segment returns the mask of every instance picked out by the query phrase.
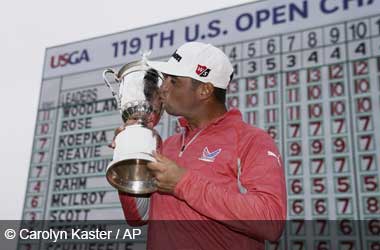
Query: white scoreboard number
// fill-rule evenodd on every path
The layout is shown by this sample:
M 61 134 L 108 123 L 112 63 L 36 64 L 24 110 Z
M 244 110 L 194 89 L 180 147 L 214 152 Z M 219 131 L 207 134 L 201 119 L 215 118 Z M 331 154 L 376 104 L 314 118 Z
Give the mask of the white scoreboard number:
M 106 146 L 112 141 L 114 129 L 121 124 L 120 116 L 112 97 L 102 78 L 102 71 L 108 67 L 118 68 L 126 63 L 140 59 L 142 51 L 153 50 L 151 58 L 165 60 L 185 41 L 200 41 L 212 43 L 224 51 L 233 64 L 235 76 L 228 88 L 227 107 L 240 109 L 246 122 L 264 129 L 274 138 L 283 156 L 288 196 L 288 223 L 283 237 L 276 243 L 267 243 L 267 249 L 379 249 L 380 215 L 380 0 L 265 0 L 156 25 L 50 48 L 46 52 L 40 99 L 23 214 L 23 219 L 32 221 L 47 220 L 68 222 L 99 219 L 122 220 L 123 216 L 116 191 L 105 180 L 105 168 L 112 158 L 112 151 Z M 164 138 L 179 131 L 174 118 L 165 115 L 157 128 Z M 139 249 L 145 242 L 111 242 L 106 244 L 107 249 Z M 38 249 L 45 246 L 39 242 L 20 242 L 19 249 Z

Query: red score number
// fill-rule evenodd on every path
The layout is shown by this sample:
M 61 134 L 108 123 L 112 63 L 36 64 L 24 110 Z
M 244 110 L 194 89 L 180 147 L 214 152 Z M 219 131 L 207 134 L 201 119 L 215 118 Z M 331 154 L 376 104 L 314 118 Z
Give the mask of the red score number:
M 30 201 L 30 204 L 32 208 L 37 208 L 39 204 L 39 201 L 38 196 L 33 196 Z
M 371 235 L 380 235 L 380 219 L 372 219 L 368 221 L 366 221 L 367 225 L 368 233 Z
M 341 176 L 337 178 L 336 179 L 336 191 L 340 193 L 346 193 L 350 192 L 351 188 L 350 176 Z
M 311 142 L 311 153 L 314 154 L 319 154 L 323 153 L 323 140 L 321 139 L 316 139 Z
M 330 244 L 329 242 L 325 241 L 317 241 L 315 245 L 315 248 L 313 249 L 318 250 L 327 250 L 331 249 Z
M 320 174 L 325 172 L 325 162 L 323 158 L 314 158 L 316 159 L 311 159 L 311 173 L 314 174 Z
M 300 199 L 295 199 L 297 200 L 292 200 L 291 203 L 291 210 L 292 214 L 297 215 L 302 215 L 304 211 L 304 200 Z
M 363 191 L 368 192 L 372 192 L 379 191 L 379 181 L 377 177 L 378 176 L 372 175 L 364 175 L 366 176 L 362 176 Z
M 326 179 L 324 178 L 313 178 L 312 181 L 312 191 L 315 193 L 324 193 L 326 190 Z
M 351 199 L 347 197 L 345 198 L 337 198 L 336 203 L 337 201 L 337 206 L 338 214 L 342 215 L 343 214 L 348 214 L 352 213 L 351 208 L 351 207 L 350 203 Z
M 338 137 L 333 140 L 333 151 L 336 153 L 342 153 L 347 151 L 347 147 L 346 144 L 347 146 L 346 140 L 348 140 L 344 137 Z
M 339 232 L 344 235 L 352 235 L 354 231 L 354 228 L 352 224 L 352 220 L 347 219 L 343 219 L 339 221 Z
M 291 172 L 291 175 L 295 176 L 296 175 L 302 174 L 303 170 L 302 172 L 302 160 L 289 160 L 288 165 Z
M 335 158 L 334 159 L 334 169 L 336 173 L 340 173 L 347 172 L 348 170 L 348 163 L 347 163 L 348 161 L 346 157 L 337 157 Z
M 327 201 L 324 199 L 315 199 L 313 202 L 314 207 L 314 211 L 317 213 L 315 214 L 322 215 L 327 213 L 327 204 L 326 206 Z
M 368 214 L 380 214 L 380 208 L 379 203 L 380 197 L 366 197 L 365 200 L 366 211 L 364 211 Z
M 299 156 L 301 153 L 302 149 L 301 142 L 299 141 L 294 141 L 289 144 L 290 156 Z
M 303 192 L 302 181 L 299 179 L 295 179 L 291 181 L 291 190 L 293 194 L 301 194 Z

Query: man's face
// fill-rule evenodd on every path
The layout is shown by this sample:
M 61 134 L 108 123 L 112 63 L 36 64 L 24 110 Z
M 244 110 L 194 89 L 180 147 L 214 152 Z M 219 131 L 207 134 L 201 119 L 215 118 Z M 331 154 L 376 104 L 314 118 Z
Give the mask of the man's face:
M 193 86 L 191 78 L 167 75 L 164 75 L 164 81 L 160 88 L 160 96 L 163 103 L 163 106 L 167 113 L 176 116 L 186 116 L 186 114 L 190 113 L 197 103 L 196 92 L 196 88 Z

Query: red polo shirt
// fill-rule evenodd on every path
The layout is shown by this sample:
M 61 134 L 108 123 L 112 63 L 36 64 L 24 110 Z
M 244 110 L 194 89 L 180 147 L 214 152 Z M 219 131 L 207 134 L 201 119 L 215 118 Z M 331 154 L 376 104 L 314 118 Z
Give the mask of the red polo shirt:
M 156 192 L 151 197 L 150 204 L 145 206 L 149 213 L 148 249 L 264 249 L 264 240 L 275 240 L 282 234 L 283 222 L 286 218 L 286 191 L 284 173 L 281 157 L 273 140 L 265 131 L 251 126 L 243 122 L 240 110 L 231 110 L 201 129 L 190 130 L 182 120 L 181 124 L 184 128 L 184 134 L 177 134 L 170 137 L 163 144 L 163 154 L 188 170 L 185 175 L 176 186 L 174 195 L 165 194 Z M 137 200 L 121 193 L 120 198 L 127 220 L 141 220 L 144 212 L 137 205 Z

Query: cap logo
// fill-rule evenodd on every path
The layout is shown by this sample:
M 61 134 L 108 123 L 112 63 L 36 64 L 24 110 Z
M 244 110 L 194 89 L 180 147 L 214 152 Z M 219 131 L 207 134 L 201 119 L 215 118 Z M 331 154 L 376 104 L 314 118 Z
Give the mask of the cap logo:
M 176 61 L 180 62 L 182 58 L 182 56 L 181 56 L 177 53 L 177 49 L 173 54 L 172 56 Z
M 202 77 L 207 77 L 209 73 L 212 70 L 210 69 L 205 66 L 198 64 L 196 71 L 196 74 Z

